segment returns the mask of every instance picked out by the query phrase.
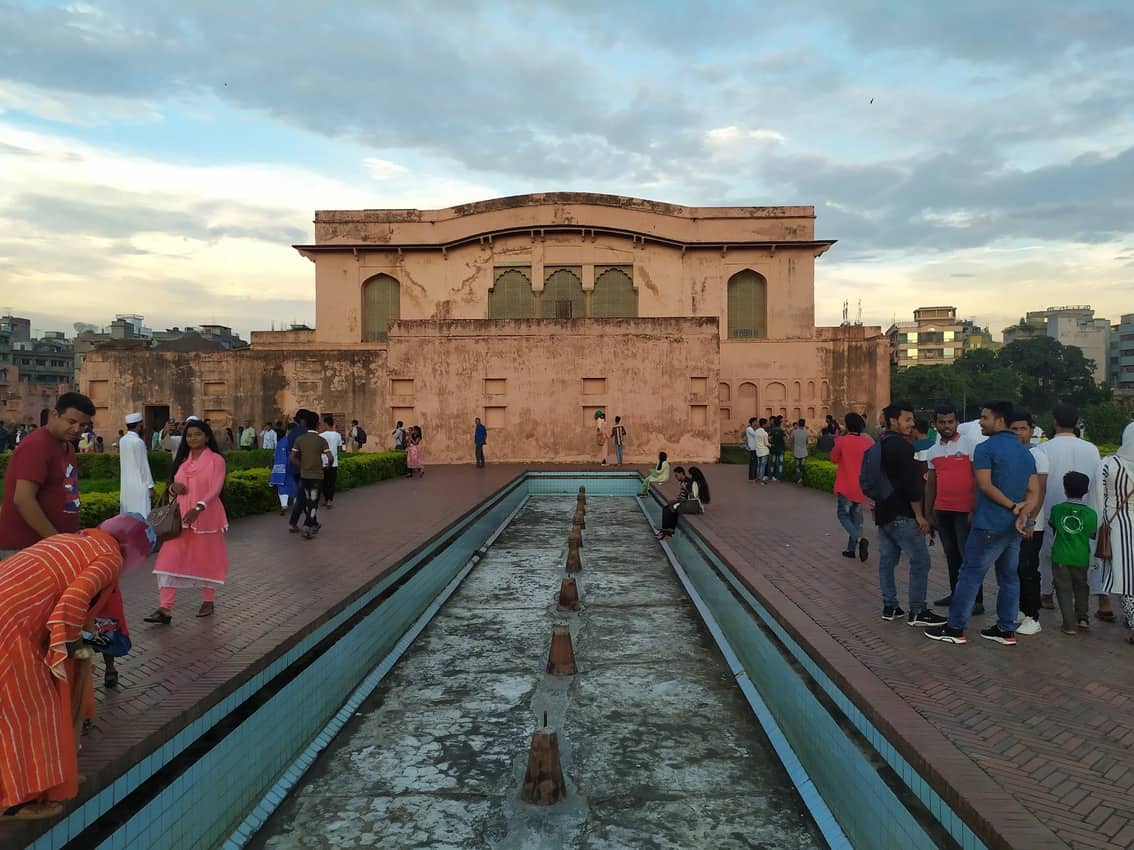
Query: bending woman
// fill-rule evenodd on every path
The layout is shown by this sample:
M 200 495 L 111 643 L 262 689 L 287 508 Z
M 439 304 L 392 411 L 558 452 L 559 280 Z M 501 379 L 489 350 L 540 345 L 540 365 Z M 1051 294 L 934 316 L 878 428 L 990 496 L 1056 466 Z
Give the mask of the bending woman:
M 641 495 L 647 495 L 651 485 L 663 483 L 669 479 L 670 475 L 670 470 L 666 452 L 663 451 L 659 452 L 657 465 L 648 474 L 644 480 Z

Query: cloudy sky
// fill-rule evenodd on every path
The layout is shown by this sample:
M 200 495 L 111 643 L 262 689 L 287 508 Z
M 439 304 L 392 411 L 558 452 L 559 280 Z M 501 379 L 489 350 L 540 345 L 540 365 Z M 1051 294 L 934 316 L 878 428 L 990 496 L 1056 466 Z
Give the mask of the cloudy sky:
M 818 236 L 840 241 L 817 265 L 817 321 L 837 324 L 843 299 L 861 303 L 865 322 L 886 324 L 922 305 L 947 303 L 997 331 L 1030 308 L 1087 302 L 1108 318 L 1134 311 L 1134 4 L 1128 0 L 813 0 L 803 6 L 747 0 L 532 0 L 333 3 L 199 0 L 71 3 L 0 0 L 0 306 L 33 318 L 37 329 L 67 329 L 77 320 L 105 325 L 117 312 L 141 312 L 153 328 L 216 321 L 244 331 L 313 317 L 314 267 L 288 246 L 311 238 L 314 209 L 440 206 L 531 191 L 576 190 L 623 194 L 683 204 L 814 204 Z

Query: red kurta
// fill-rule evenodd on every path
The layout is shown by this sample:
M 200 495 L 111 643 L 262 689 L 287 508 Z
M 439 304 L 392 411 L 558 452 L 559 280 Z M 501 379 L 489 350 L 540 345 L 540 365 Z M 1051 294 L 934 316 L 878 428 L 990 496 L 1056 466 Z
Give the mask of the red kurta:
M 62 800 L 73 798 L 78 792 L 77 748 L 72 721 L 72 661 L 68 661 L 66 644 L 80 639 L 83 627 L 112 594 L 103 594 L 94 611 L 90 600 L 102 590 L 115 586 L 124 562 L 117 541 L 110 535 L 93 528 L 81 534 L 60 534 L 46 539 L 0 562 L 0 597 L 4 604 L 4 615 L 0 622 L 0 809 L 39 799 Z

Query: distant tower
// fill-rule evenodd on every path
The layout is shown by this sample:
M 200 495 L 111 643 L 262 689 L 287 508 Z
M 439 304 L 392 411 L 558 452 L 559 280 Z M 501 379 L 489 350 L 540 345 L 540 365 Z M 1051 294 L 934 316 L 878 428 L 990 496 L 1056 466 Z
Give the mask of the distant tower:
M 855 325 L 860 326 L 862 325 L 862 301 L 860 297 L 858 300 L 857 312 L 856 316 Z
M 849 301 L 845 298 L 842 308 L 842 325 L 846 326 L 849 324 L 848 319 Z

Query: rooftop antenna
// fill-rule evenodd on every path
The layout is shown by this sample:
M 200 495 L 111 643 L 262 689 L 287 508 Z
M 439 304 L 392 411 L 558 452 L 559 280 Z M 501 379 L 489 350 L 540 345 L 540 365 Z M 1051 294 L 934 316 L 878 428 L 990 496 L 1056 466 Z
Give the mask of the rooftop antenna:
M 848 315 L 849 301 L 846 299 L 844 299 L 842 310 L 842 325 L 846 326 L 849 322 L 848 321 Z
M 862 325 L 862 301 L 859 297 L 858 302 L 855 325 L 860 326 Z

